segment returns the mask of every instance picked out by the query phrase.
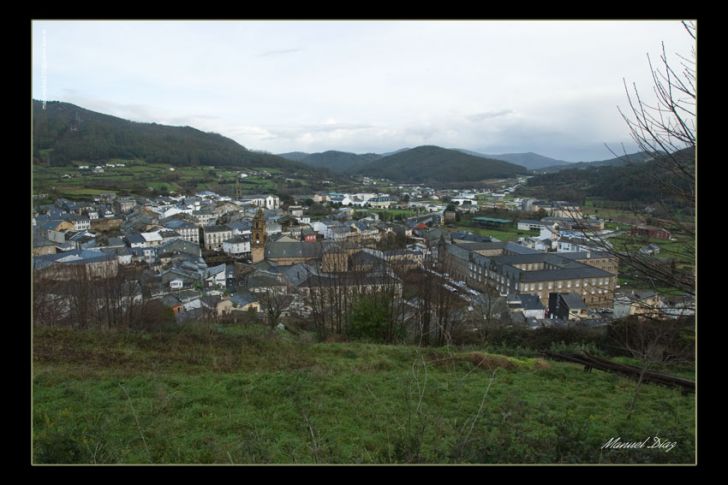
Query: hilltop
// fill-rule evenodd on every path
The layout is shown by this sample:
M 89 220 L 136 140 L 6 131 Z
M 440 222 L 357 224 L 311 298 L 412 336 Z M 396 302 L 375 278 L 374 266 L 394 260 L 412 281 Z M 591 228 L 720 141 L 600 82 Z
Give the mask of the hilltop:
M 273 167 L 311 171 L 311 167 L 273 155 L 249 150 L 230 139 L 215 133 L 206 133 L 188 126 L 181 127 L 161 125 L 156 123 L 139 123 L 85 109 L 69 103 L 53 101 L 46 102 L 44 110 L 42 101 L 33 100 L 33 130 L 34 160 L 48 162 L 52 165 L 66 165 L 74 161 L 95 163 L 112 159 L 141 159 L 149 163 L 165 163 L 177 166 L 197 166 L 201 165 L 251 167 Z
M 317 168 L 327 169 L 336 173 L 350 173 L 355 171 L 373 161 L 383 157 L 374 153 L 360 154 L 331 150 L 326 152 L 309 154 L 301 152 L 294 152 L 279 155 L 290 160 L 299 161 L 307 165 Z
M 421 146 L 377 159 L 359 169 L 355 173 L 375 177 L 380 177 L 402 182 L 471 182 L 497 178 L 507 178 L 528 173 L 527 168 L 503 161 L 473 156 L 454 150 L 450 150 L 435 146 Z
M 505 161 L 525 167 L 531 170 L 555 166 L 569 166 L 574 164 L 569 162 L 548 157 L 533 152 L 519 153 L 511 153 L 492 155 L 481 154 L 481 153 L 463 149 L 455 149 L 461 152 L 471 155 L 480 157 Z
M 597 161 L 582 161 L 573 163 L 561 164 L 555 164 L 548 166 L 538 167 L 537 170 L 540 173 L 552 173 L 564 170 L 577 169 L 587 169 L 601 167 L 616 167 L 634 164 L 640 164 L 654 159 L 656 155 L 643 151 L 616 157 L 609 159 Z

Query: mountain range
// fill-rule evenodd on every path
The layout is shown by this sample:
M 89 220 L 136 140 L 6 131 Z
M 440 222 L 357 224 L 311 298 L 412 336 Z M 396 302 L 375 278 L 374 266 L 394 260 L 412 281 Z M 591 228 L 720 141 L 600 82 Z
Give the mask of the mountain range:
M 624 165 L 628 163 L 623 157 L 595 162 L 572 163 L 543 156 L 532 152 L 489 155 L 463 149 L 448 149 L 431 145 L 407 148 L 380 154 L 374 153 L 358 154 L 332 150 L 319 153 L 291 152 L 278 155 L 250 150 L 234 141 L 219 134 L 204 132 L 189 126 L 168 126 L 155 123 L 139 123 L 92 111 L 65 102 L 33 100 L 33 156 L 35 161 L 42 161 L 55 165 L 65 165 L 75 161 L 94 163 L 114 159 L 142 159 L 150 163 L 167 163 L 180 166 L 193 165 L 256 167 L 274 167 L 313 174 L 326 169 L 330 174 L 357 175 L 386 178 L 399 182 L 477 182 L 485 179 L 510 177 L 532 172 L 549 173 L 566 169 Z M 631 161 L 642 162 L 653 158 L 647 153 L 638 153 L 625 157 Z
M 512 163 L 523 166 L 530 170 L 541 169 L 545 167 L 562 166 L 571 166 L 571 162 L 555 159 L 531 152 L 523 153 L 511 153 L 492 155 L 488 155 L 473 151 L 461 149 L 454 149 L 456 150 L 471 155 L 486 158 L 506 161 Z

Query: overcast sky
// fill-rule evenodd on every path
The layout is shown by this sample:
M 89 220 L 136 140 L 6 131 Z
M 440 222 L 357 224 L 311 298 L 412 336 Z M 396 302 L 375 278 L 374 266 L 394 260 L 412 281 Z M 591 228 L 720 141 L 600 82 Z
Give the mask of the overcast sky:
M 648 92 L 651 86 L 647 52 L 656 60 L 663 40 L 669 53 L 689 54 L 692 42 L 679 21 L 513 21 L 260 21 L 180 22 L 34 21 L 33 26 L 33 98 L 66 101 L 88 109 L 136 121 L 190 126 L 228 136 L 248 148 L 273 152 L 335 150 L 378 153 L 422 145 L 464 148 L 490 154 L 531 151 L 567 161 L 611 159 L 605 144 L 631 143 L 617 107 L 627 105 L 622 78 Z

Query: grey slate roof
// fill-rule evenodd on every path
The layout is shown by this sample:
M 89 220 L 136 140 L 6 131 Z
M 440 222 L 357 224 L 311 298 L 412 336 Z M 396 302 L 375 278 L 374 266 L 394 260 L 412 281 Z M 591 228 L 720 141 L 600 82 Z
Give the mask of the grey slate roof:
M 323 250 L 322 245 L 316 243 L 300 242 L 273 242 L 266 245 L 265 252 L 265 257 L 268 258 L 278 259 L 285 258 L 298 258 L 315 259 L 321 257 Z
M 524 294 L 519 295 L 521 302 L 522 308 L 525 310 L 540 310 L 544 309 L 544 306 L 537 295 Z
M 561 293 L 560 295 L 571 311 L 572 310 L 579 309 L 583 309 L 587 308 L 585 304 L 580 296 L 574 293 Z

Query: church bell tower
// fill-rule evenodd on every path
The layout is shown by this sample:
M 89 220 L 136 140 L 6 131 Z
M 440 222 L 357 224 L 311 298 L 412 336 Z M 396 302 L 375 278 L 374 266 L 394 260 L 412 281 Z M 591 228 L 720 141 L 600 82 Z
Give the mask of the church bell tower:
M 253 264 L 263 261 L 264 259 L 266 237 L 266 223 L 264 214 L 261 208 L 259 208 L 253 220 L 253 225 L 251 233 L 251 255 Z

